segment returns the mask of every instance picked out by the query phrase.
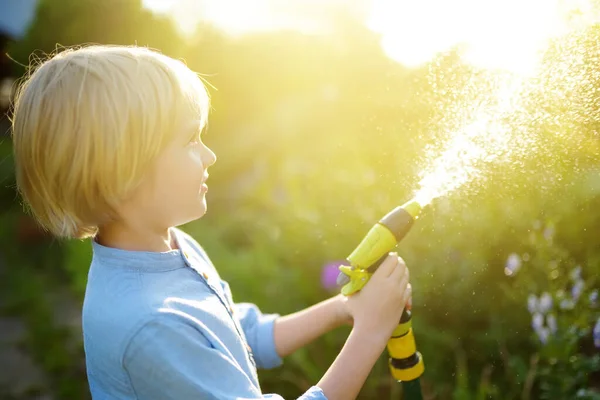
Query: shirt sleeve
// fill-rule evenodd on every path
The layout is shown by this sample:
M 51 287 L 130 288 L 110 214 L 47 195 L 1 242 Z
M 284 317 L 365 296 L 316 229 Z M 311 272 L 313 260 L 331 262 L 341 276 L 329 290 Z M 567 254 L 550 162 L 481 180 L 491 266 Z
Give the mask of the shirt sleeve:
M 282 364 L 282 359 L 276 351 L 274 333 L 274 326 L 275 320 L 280 316 L 277 314 L 263 314 L 256 305 L 249 303 L 236 303 L 234 306 L 235 310 L 235 314 L 238 318 L 245 335 L 254 355 L 257 366 L 257 368 L 267 369 L 274 368 Z
M 281 396 L 274 394 L 263 394 L 232 358 L 212 347 L 207 339 L 197 329 L 174 317 L 159 317 L 146 323 L 131 340 L 124 354 L 123 364 L 129 375 L 132 386 L 138 398 L 150 400 L 166 399 L 188 400 L 207 399 L 232 400 L 236 399 L 255 400 L 261 399 L 284 400 Z M 298 399 L 303 400 L 327 400 L 321 389 L 314 385 Z

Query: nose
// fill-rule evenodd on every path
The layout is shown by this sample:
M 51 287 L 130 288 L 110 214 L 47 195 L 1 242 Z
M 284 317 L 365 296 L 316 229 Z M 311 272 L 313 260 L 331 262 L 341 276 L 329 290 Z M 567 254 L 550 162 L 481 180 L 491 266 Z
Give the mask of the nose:
M 217 158 L 215 154 L 208 146 L 204 145 L 203 147 L 204 147 L 202 154 L 202 160 L 205 167 L 206 168 L 212 165 L 216 162 Z

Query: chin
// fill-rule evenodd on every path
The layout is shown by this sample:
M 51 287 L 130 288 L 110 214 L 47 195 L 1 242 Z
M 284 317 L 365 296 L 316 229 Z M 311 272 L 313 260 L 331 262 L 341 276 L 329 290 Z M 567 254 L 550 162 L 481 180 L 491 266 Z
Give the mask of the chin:
M 197 219 L 203 217 L 207 212 L 207 207 L 205 199 L 197 210 L 196 209 L 196 213 L 195 219 Z
M 183 216 L 180 219 L 181 222 L 175 225 L 176 226 L 183 225 L 188 223 L 193 222 L 201 218 L 206 214 L 207 210 L 206 205 L 204 204 L 197 207 L 186 215 L 187 216 Z

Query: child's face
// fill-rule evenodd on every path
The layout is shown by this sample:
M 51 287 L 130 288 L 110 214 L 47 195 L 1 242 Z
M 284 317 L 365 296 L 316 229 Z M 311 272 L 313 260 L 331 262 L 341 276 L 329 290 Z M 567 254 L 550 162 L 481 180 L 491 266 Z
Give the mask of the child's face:
M 207 209 L 206 199 L 207 187 L 205 182 L 208 177 L 207 168 L 215 163 L 216 156 L 200 139 L 198 133 L 200 128 L 198 121 L 188 121 L 176 135 L 171 144 L 161 153 L 148 177 L 128 207 L 144 221 L 139 221 L 144 225 L 151 224 L 149 228 L 159 230 L 187 223 L 203 216 Z

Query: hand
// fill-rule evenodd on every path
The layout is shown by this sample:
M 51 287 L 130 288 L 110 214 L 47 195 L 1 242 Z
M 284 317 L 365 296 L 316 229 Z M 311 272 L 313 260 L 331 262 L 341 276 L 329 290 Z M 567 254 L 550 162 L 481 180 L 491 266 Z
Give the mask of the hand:
M 354 329 L 359 330 L 387 342 L 398 323 L 405 307 L 411 298 L 412 289 L 409 283 L 409 272 L 403 260 L 395 253 L 391 253 L 375 272 L 360 292 L 346 298 L 345 305 L 354 322 Z
M 335 326 L 344 325 L 353 325 L 353 319 L 352 315 L 348 306 L 348 298 L 342 294 L 337 294 L 333 299 L 335 302 L 336 307 L 335 308 Z
M 341 325 L 353 325 L 353 319 L 352 314 L 348 305 L 348 298 L 342 294 L 337 294 L 333 299 L 336 305 L 334 318 L 336 326 Z M 409 293 L 409 297 L 405 305 L 405 309 L 410 310 L 412 309 L 412 287 L 410 283 L 408 283 L 407 289 Z

